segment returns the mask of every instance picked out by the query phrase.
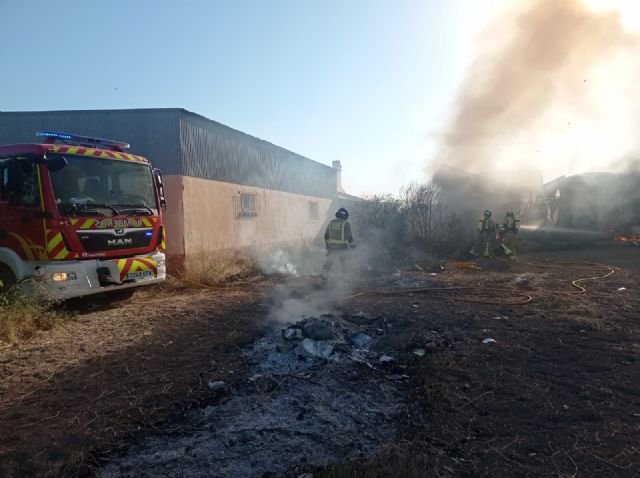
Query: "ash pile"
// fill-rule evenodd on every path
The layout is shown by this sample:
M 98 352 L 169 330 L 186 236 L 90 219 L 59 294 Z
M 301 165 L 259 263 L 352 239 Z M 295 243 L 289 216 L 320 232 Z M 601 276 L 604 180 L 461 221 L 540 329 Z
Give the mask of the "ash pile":
M 392 438 L 404 406 L 403 396 L 398 389 L 393 357 L 375 349 L 378 337 L 384 334 L 384 321 L 360 314 L 347 317 L 328 315 L 316 318 L 307 318 L 290 325 L 273 327 L 259 340 L 243 352 L 244 359 L 250 364 L 250 374 L 236 389 L 216 390 L 227 395 L 222 403 L 191 413 L 183 427 L 194 432 L 182 435 L 160 434 L 104 467 L 98 475 L 103 477 L 130 476 L 285 477 L 312 472 L 329 463 L 371 454 L 378 445 Z

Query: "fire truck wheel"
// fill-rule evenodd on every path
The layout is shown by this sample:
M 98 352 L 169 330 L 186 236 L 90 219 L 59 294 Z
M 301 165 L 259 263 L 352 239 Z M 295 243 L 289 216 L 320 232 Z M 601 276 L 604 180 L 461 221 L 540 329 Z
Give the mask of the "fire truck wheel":
M 10 268 L 4 264 L 0 264 L 0 293 L 5 293 L 9 291 L 16 283 L 16 278 L 14 274 Z

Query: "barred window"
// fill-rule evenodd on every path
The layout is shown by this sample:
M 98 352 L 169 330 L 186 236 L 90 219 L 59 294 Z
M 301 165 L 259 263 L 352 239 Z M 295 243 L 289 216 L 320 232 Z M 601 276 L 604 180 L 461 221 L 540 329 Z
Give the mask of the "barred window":
M 309 201 L 308 204 L 308 209 L 309 219 L 312 220 L 319 220 L 318 203 L 317 201 Z
M 245 193 L 241 193 L 237 198 L 236 205 L 236 213 L 238 217 L 248 217 L 257 216 L 258 212 L 257 207 L 257 196 L 254 194 Z

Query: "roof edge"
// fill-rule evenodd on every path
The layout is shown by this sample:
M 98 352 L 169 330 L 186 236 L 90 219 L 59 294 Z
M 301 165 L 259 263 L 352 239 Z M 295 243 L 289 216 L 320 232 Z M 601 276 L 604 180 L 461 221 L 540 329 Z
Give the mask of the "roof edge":
M 286 153 L 290 154 L 298 158 L 315 163 L 331 170 L 336 169 L 329 165 L 315 160 L 263 139 L 234 128 L 206 117 L 200 114 L 181 108 L 180 113 L 184 116 L 191 116 L 197 118 L 197 119 L 214 125 L 230 132 L 234 134 L 243 136 L 250 139 L 261 146 L 265 146 L 268 148 L 274 148 Z
M 41 110 L 19 111 L 0 111 L 0 115 L 18 115 L 41 114 L 58 114 L 81 113 L 98 113 L 121 112 L 173 112 L 188 111 L 183 108 L 175 107 L 169 107 L 167 108 L 125 108 L 103 109 L 87 109 L 79 110 L 75 109 L 65 110 Z

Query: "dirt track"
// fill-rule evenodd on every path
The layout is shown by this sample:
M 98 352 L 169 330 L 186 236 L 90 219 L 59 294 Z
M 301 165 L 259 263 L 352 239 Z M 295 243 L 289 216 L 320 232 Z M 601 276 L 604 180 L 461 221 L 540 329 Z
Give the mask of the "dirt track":
M 569 284 L 573 279 L 602 273 L 603 269 L 546 268 L 490 262 L 481 271 L 452 269 L 434 276 L 428 271 L 366 277 L 355 286 L 359 290 L 454 286 L 462 285 L 516 289 L 514 277 L 525 274 L 533 303 L 521 306 L 484 305 L 435 299 L 432 293 L 415 293 L 392 296 L 362 295 L 341 303 L 340 310 L 346 315 L 362 311 L 385 324 L 375 347 L 395 357 L 397 370 L 408 378 L 392 381 L 407 397 L 406 413 L 394 422 L 397 437 L 370 457 L 324 469 L 310 462 L 307 470 L 331 476 L 470 476 L 637 476 L 640 472 L 640 402 L 638 325 L 640 253 L 636 248 L 614 248 L 554 254 L 626 267 L 606 279 L 584 282 L 587 293 L 579 294 Z M 225 292 L 157 289 L 139 292 L 126 303 L 112 306 L 99 303 L 95 312 L 78 305 L 78 316 L 66 328 L 41 334 L 23 346 L 0 348 L 0 427 L 10 432 L 0 435 L 0 476 L 87 475 L 134 442 L 143 443 L 148 436 L 187 433 L 182 417 L 186 411 L 220 403 L 224 398 L 206 388 L 207 381 L 221 380 L 240 390 L 250 373 L 242 350 L 260 336 L 270 305 L 270 282 L 241 285 Z M 414 349 L 425 349 L 425 357 L 415 356 Z M 497 342 L 483 345 L 484 338 L 492 338 Z M 388 371 L 375 378 L 385 380 Z

